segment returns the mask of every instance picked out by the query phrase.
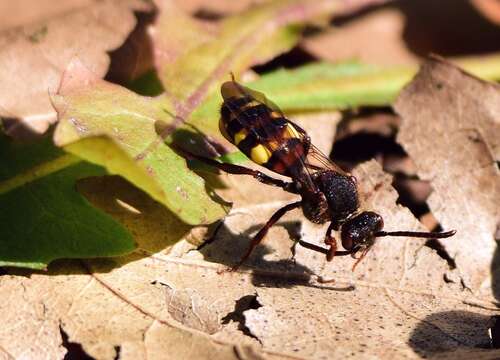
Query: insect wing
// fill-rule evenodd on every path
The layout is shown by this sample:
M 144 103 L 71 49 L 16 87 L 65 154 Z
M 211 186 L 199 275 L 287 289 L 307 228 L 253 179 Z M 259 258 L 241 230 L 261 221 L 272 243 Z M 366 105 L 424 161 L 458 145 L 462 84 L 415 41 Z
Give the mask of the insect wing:
M 331 170 L 343 175 L 350 175 L 336 164 L 311 142 L 309 137 L 305 130 L 298 125 L 291 121 L 287 119 L 287 121 L 300 135 L 309 144 L 308 151 L 304 161 L 304 165 L 307 170 L 311 172 L 323 170 Z
M 232 97 L 248 97 L 253 100 L 266 106 L 273 111 L 284 117 L 284 115 L 280 108 L 274 103 L 267 98 L 264 94 L 258 91 L 251 89 L 240 84 L 235 81 L 229 81 L 224 83 L 221 87 L 221 93 L 224 100 L 226 100 Z M 230 109 L 233 111 L 237 111 L 239 109 Z
M 275 103 L 270 100 L 262 93 L 258 91 L 253 90 L 246 87 L 243 87 L 245 91 L 257 101 L 265 105 L 273 111 L 277 113 L 281 116 L 284 117 L 284 115 L 282 111 Z
M 333 171 L 346 176 L 349 176 L 349 174 L 331 160 L 322 152 L 316 146 L 311 143 L 310 147 L 305 160 L 305 164 L 306 168 L 312 171 L 329 170 Z

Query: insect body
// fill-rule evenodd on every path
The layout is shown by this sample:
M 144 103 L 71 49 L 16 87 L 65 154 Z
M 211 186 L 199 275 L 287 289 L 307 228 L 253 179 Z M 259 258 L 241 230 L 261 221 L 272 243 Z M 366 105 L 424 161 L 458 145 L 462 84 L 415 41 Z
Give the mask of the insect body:
M 221 105 L 221 116 L 219 127 L 223 135 L 253 161 L 277 173 L 294 178 L 300 177 L 301 165 L 301 160 L 306 154 L 309 141 L 307 135 L 298 127 L 287 120 L 279 109 L 258 93 L 233 82 L 225 82 L 220 89 L 225 102 Z
M 265 236 L 269 228 L 287 212 L 295 208 L 301 207 L 305 216 L 312 222 L 320 224 L 330 222 L 324 241 L 330 247 L 325 251 L 328 262 L 338 255 L 353 255 L 362 252 L 354 266 L 364 257 L 374 243 L 375 238 L 385 236 L 407 236 L 429 238 L 445 238 L 453 235 L 455 231 L 438 233 L 432 232 L 383 232 L 383 218 L 373 211 L 361 211 L 356 178 L 345 172 L 324 155 L 311 143 L 310 138 L 304 130 L 286 118 L 279 108 L 271 102 L 262 94 L 238 84 L 234 79 L 223 84 L 220 90 L 224 101 L 221 107 L 220 130 L 224 137 L 235 145 L 254 162 L 276 173 L 289 177 L 292 181 L 288 182 L 270 177 L 258 171 L 235 165 L 221 163 L 213 160 L 194 156 L 229 173 L 251 175 L 264 183 L 280 187 L 289 192 L 301 195 L 301 200 L 287 205 L 277 211 L 252 240 L 248 250 L 241 260 L 233 269 L 242 264 Z M 333 230 L 340 231 L 340 238 L 344 251 L 337 251 L 337 241 L 332 235 Z M 317 250 L 322 248 L 306 243 L 306 247 Z

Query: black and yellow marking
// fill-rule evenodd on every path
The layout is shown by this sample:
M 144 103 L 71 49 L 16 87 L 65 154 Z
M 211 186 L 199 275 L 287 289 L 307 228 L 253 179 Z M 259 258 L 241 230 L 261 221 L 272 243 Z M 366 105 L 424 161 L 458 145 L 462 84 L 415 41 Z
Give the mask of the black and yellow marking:
M 235 145 L 254 162 L 278 173 L 289 176 L 294 172 L 290 167 L 301 166 L 301 161 L 305 154 L 307 147 L 305 143 L 309 139 L 304 139 L 304 135 L 289 122 L 277 108 L 268 106 L 269 101 L 253 98 L 254 92 L 234 82 L 223 83 L 221 90 L 224 100 L 221 109 L 221 116 L 219 124 L 220 130 L 226 139 Z

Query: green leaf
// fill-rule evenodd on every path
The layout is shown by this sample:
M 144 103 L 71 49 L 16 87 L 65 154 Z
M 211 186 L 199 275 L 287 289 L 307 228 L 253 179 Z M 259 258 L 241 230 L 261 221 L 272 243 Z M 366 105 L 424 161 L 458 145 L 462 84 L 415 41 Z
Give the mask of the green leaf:
M 254 82 L 250 86 L 269 95 L 270 99 L 279 105 L 285 112 L 297 112 L 327 110 L 340 110 L 362 106 L 390 106 L 393 102 L 401 89 L 410 81 L 419 68 L 410 66 L 384 67 L 352 62 L 339 64 L 325 63 L 315 63 L 292 70 L 281 69 L 266 75 Z M 456 63 L 468 71 L 487 80 L 496 80 L 500 78 L 500 56 L 497 54 L 486 57 L 456 59 Z
M 18 266 L 44 270 L 50 261 L 59 258 L 99 257 L 121 255 L 132 251 L 135 245 L 131 235 L 118 223 L 105 213 L 95 208 L 81 195 L 76 190 L 76 181 L 82 178 L 107 174 L 103 168 L 85 162 L 54 147 L 49 139 L 30 145 L 15 145 L 5 137 L 0 136 L 0 151 L 4 156 L 0 173 L 0 266 Z
M 264 75 L 257 80 L 244 85 L 262 92 L 286 113 L 295 113 L 328 110 L 340 110 L 363 106 L 390 106 L 401 89 L 410 81 L 417 71 L 417 66 L 383 67 L 355 62 L 335 63 L 313 63 L 290 70 L 280 69 Z M 219 94 L 215 94 L 204 102 L 202 106 L 196 109 L 189 120 L 192 126 L 203 128 L 206 134 L 216 139 L 223 141 L 217 127 L 218 115 L 221 99 Z M 489 56 L 457 59 L 455 63 L 479 77 L 488 80 L 500 80 L 500 54 L 494 54 Z
M 139 96 L 119 86 L 108 83 L 95 77 L 79 63 L 73 63 L 62 83 L 59 94 L 52 98 L 60 118 L 54 137 L 55 143 L 70 152 L 82 158 L 105 167 L 111 174 L 119 174 L 163 204 L 188 224 L 206 224 L 211 223 L 224 216 L 229 208 L 212 190 L 207 190 L 204 180 L 188 169 L 185 160 L 165 145 L 156 132 L 156 124 L 160 122 L 167 124 L 172 122 L 172 107 L 165 98 L 148 98 Z
M 265 93 L 285 111 L 291 112 L 346 109 L 358 106 L 380 106 L 389 104 L 397 92 L 410 79 L 415 70 L 403 67 L 383 68 L 367 64 L 351 63 L 336 64 L 326 63 L 314 63 L 294 70 L 288 70 L 282 69 L 263 77 L 259 80 L 252 84 L 254 88 Z

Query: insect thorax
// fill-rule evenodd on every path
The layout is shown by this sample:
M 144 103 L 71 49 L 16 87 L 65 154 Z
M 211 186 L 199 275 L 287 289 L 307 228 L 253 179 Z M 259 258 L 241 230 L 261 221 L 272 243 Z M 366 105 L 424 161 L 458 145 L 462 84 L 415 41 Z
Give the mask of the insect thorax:
M 356 182 L 352 176 L 340 174 L 336 172 L 326 170 L 315 173 L 313 179 L 324 196 L 328 205 L 329 217 L 333 224 L 338 226 L 347 220 L 351 216 L 357 212 L 359 207 L 359 203 L 358 192 Z

